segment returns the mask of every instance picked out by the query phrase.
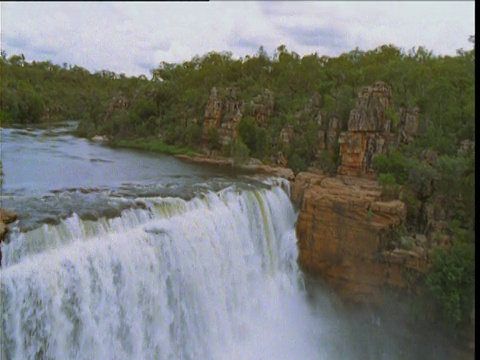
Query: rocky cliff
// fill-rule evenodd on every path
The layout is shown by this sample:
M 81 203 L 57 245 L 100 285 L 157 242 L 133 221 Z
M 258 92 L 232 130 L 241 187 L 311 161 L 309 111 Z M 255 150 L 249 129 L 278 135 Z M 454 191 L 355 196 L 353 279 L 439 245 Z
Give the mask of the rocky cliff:
M 273 116 L 275 102 L 274 93 L 267 89 L 264 89 L 264 92 L 253 99 L 250 103 L 251 111 L 254 118 L 259 126 L 264 127 L 268 126 L 269 119 Z
M 417 281 L 428 272 L 431 240 L 423 234 L 407 234 L 403 231 L 407 212 L 406 205 L 398 199 L 386 201 L 382 198 L 382 189 L 375 180 L 377 175 L 374 163 L 375 156 L 388 153 L 389 148 L 414 141 L 418 133 L 419 109 L 393 108 L 391 86 L 379 81 L 359 91 L 356 105 L 350 112 L 347 131 L 341 132 L 343 120 L 323 109 L 323 100 L 320 94 L 314 93 L 306 105 L 295 115 L 296 127 L 288 123 L 279 133 L 278 141 L 286 147 L 291 146 L 296 137 L 303 136 L 301 124 L 314 121 L 318 129 L 317 140 L 313 153 L 322 156 L 327 150 L 332 157 L 337 150 L 342 160 L 336 177 L 324 175 L 321 170 L 315 169 L 314 173 L 299 173 L 291 185 L 292 199 L 300 208 L 297 226 L 300 265 L 305 271 L 319 276 L 332 285 L 342 297 L 358 302 L 377 303 L 382 302 L 385 287 L 410 292 L 421 291 Z M 235 88 L 226 88 L 221 94 L 213 87 L 205 111 L 204 138 L 208 139 L 212 127 L 218 131 L 221 144 L 226 144 L 238 135 L 236 129 L 244 114 L 251 115 L 259 127 L 267 127 L 273 114 L 275 102 L 274 94 L 266 90 L 249 102 L 247 107 L 238 97 Z M 286 165 L 285 155 L 280 152 L 276 164 Z M 336 147 L 337 141 L 341 148 Z
M 419 124 L 419 109 L 415 108 L 411 111 L 404 108 L 394 109 L 392 103 L 392 90 L 390 86 L 378 80 L 373 85 L 364 87 L 358 94 L 357 104 L 351 111 L 348 122 L 348 130 L 341 133 L 338 139 L 340 146 L 340 154 L 342 163 L 338 170 L 339 175 L 357 176 L 375 179 L 377 175 L 373 165 L 376 156 L 387 152 L 389 146 L 397 146 L 400 142 L 411 143 L 417 135 Z
M 328 123 L 320 124 L 318 149 L 332 151 L 334 142 L 338 139 L 341 161 L 336 178 L 320 174 L 299 173 L 292 185 L 292 199 L 300 208 L 297 229 L 299 249 L 299 263 L 307 272 L 320 276 L 334 287 L 342 297 L 358 302 L 377 303 L 382 302 L 385 287 L 412 292 L 421 291 L 416 281 L 427 273 L 430 265 L 427 239 L 423 234 L 407 236 L 403 231 L 406 218 L 406 205 L 397 198 L 386 202 L 382 197 L 382 189 L 375 180 L 377 175 L 374 163 L 375 156 L 387 153 L 389 148 L 397 146 L 400 142 L 409 143 L 414 140 L 418 131 L 418 108 L 411 110 L 393 108 L 391 86 L 379 81 L 359 91 L 356 105 L 350 112 L 347 131 L 340 133 L 340 120 L 333 116 L 329 117 Z M 321 122 L 327 118 L 320 111 L 318 117 Z
M 237 127 L 243 116 L 244 115 L 245 107 L 244 101 L 237 95 L 237 89 L 233 87 L 225 89 L 222 97 L 214 86 L 211 91 L 205 110 L 204 118 L 203 137 L 204 141 L 211 141 L 211 132 L 214 128 L 218 132 L 220 144 L 225 145 L 229 143 L 238 136 L 237 131 Z
M 339 139 L 342 164 L 337 171 L 341 175 L 358 176 L 371 178 L 375 178 L 375 172 L 373 166 L 373 161 L 376 155 L 385 153 L 386 149 L 386 144 L 390 139 L 390 132 L 391 122 L 387 116 L 387 112 L 391 107 L 391 87 L 382 82 L 376 82 L 374 85 L 365 87 L 358 95 L 357 104 L 355 108 L 351 110 L 350 116 L 348 122 L 348 131 L 341 133 Z
M 405 204 L 398 200 L 382 201 L 381 190 L 376 181 L 348 176 L 329 177 L 319 174 L 299 173 L 291 186 L 292 200 L 300 206 L 300 210 L 297 225 L 297 232 L 299 251 L 299 262 L 302 268 L 312 274 L 320 276 L 330 284 L 343 298 L 358 302 L 381 303 L 384 287 L 390 287 L 400 290 L 417 291 L 416 280 L 428 271 L 429 264 L 426 250 L 420 246 L 422 239 L 415 243 L 409 244 L 410 250 L 400 248 L 403 239 L 395 233 L 405 220 L 406 212 Z

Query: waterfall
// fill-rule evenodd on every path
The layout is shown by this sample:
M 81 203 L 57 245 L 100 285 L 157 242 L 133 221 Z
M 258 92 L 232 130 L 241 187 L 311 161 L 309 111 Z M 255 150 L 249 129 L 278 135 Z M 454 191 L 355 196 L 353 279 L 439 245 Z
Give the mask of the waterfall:
M 204 193 L 188 201 L 176 198 L 143 198 L 145 209 L 124 210 L 120 218 L 83 221 L 75 215 L 58 225 L 47 225 L 24 234 L 14 234 L 12 242 L 3 245 L 4 264 L 1 270 L 1 303 L 2 310 L 1 343 L 2 359 L 285 359 L 322 359 L 316 340 L 318 336 L 305 296 L 301 273 L 298 268 L 295 229 L 296 214 L 283 184 L 252 190 L 240 190 L 233 186 L 218 192 Z

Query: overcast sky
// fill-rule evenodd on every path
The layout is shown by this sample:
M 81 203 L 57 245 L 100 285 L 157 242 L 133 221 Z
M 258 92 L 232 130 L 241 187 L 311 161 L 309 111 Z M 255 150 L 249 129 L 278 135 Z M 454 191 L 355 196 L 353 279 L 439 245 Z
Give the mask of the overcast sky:
M 130 76 L 146 75 L 161 62 L 181 62 L 212 51 L 230 51 L 235 58 L 255 54 L 262 44 L 270 56 L 279 45 L 285 44 L 287 49 L 302 55 L 314 53 L 321 55 L 336 56 L 354 49 L 369 50 L 384 44 L 392 44 L 405 50 L 422 45 L 438 55 L 454 54 L 457 49 L 472 49 L 467 37 L 474 34 L 474 1 L 387 2 L 321 1 L 243 2 L 220 1 L 216 2 L 157 3 L 99 2 L 34 2 L 1 2 L 1 46 L 8 56 L 24 53 L 27 62 L 49 60 L 59 65 L 66 63 L 83 67 L 92 72 L 105 69 Z

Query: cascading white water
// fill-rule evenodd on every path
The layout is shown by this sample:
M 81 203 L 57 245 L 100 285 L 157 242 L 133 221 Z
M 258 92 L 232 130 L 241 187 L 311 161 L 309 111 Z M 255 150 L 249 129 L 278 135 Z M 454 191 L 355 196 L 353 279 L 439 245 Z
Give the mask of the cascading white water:
M 1 341 L 2 359 L 318 359 L 323 357 L 317 342 L 319 335 L 304 294 L 301 275 L 296 263 L 297 251 L 294 226 L 296 215 L 287 194 L 279 185 L 269 189 L 237 190 L 233 187 L 217 193 L 210 192 L 188 201 L 170 198 L 144 199 L 148 209 L 123 211 L 121 218 L 91 222 L 73 217 L 56 226 L 46 226 L 25 234 L 19 234 L 8 245 L 3 245 L 4 262 L 1 274 L 2 326 Z

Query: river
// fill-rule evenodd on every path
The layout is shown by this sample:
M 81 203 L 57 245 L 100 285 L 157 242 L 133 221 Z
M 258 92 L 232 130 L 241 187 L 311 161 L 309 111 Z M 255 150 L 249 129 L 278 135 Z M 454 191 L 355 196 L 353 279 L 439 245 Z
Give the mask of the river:
M 8 239 L 2 245 L 1 291 L 2 319 L 0 338 L 2 359 L 410 359 L 442 359 L 459 358 L 446 340 L 437 338 L 435 333 L 412 332 L 400 319 L 387 321 L 380 313 L 369 309 L 358 311 L 347 308 L 326 289 L 309 280 L 298 267 L 295 228 L 297 213 L 290 201 L 288 184 L 285 180 L 245 174 L 181 162 L 173 157 L 132 150 L 116 149 L 71 135 L 76 122 L 67 122 L 56 127 L 2 129 L 2 154 L 4 177 L 1 206 L 18 212 L 20 220 L 13 224 Z

